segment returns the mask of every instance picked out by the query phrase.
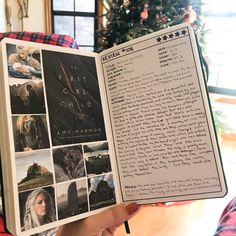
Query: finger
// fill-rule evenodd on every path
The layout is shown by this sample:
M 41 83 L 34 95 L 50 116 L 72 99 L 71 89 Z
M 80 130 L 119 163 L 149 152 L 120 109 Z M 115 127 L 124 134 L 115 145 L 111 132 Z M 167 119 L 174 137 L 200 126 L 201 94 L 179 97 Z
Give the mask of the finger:
M 117 205 L 96 215 L 90 217 L 85 220 L 90 221 L 86 223 L 93 222 L 93 226 L 98 229 L 104 230 L 113 226 L 117 226 L 121 225 L 124 221 L 129 220 L 132 216 L 132 215 L 138 211 L 139 207 L 136 203 L 132 203 L 128 205 L 123 204 L 119 205 Z
M 101 236 L 113 236 L 113 234 L 106 230 L 102 232 Z
M 114 234 L 117 229 L 117 227 L 116 226 L 112 226 L 107 229 L 110 233 L 112 236 Z

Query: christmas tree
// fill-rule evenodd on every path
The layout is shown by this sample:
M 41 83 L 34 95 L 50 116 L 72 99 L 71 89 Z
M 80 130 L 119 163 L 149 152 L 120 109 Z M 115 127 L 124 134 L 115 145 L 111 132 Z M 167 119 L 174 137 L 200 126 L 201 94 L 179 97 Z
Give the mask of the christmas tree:
M 106 25 L 101 30 L 97 32 L 97 38 L 98 46 L 97 51 L 101 51 L 105 49 L 130 40 L 168 27 L 174 25 L 184 22 L 189 22 L 197 32 L 200 27 L 199 20 L 200 10 L 199 6 L 200 4 L 200 0 L 195 1 L 194 7 L 189 0 L 106 0 L 104 6 L 106 6 L 107 13 L 102 16 L 106 16 Z M 193 7 L 197 8 L 196 12 Z

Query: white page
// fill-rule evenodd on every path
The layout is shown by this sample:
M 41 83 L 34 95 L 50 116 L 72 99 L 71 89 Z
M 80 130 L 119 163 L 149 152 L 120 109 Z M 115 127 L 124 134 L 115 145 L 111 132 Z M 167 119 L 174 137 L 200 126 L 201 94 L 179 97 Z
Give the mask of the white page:
M 226 191 L 216 140 L 209 110 L 208 103 L 199 61 L 197 55 L 196 47 L 191 27 L 184 24 L 172 28 L 163 33 L 161 31 L 140 39 L 122 45 L 101 54 L 101 59 L 106 85 L 112 126 L 123 200 L 127 201 L 134 200 L 143 202 L 168 201 L 223 196 Z

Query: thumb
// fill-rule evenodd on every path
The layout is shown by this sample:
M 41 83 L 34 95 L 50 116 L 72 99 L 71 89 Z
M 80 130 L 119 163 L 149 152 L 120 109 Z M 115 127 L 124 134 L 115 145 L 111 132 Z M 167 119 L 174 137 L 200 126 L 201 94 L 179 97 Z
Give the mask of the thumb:
M 131 218 L 138 210 L 139 209 L 139 205 L 135 203 L 132 203 L 127 205 L 123 204 L 117 205 L 102 212 L 86 219 L 89 221 L 92 221 L 93 223 L 93 227 L 101 230 L 106 229 L 110 227 L 115 226 L 116 227 L 120 225 Z
M 70 223 L 59 228 L 56 235 L 59 236 L 76 236 L 80 235 L 82 236 L 86 235 L 88 236 L 101 235 L 101 231 L 102 232 L 108 229 L 113 229 L 122 224 L 123 222 L 128 220 L 138 211 L 139 207 L 136 203 L 132 203 L 127 205 L 124 204 L 116 205 L 102 212 L 84 219 Z

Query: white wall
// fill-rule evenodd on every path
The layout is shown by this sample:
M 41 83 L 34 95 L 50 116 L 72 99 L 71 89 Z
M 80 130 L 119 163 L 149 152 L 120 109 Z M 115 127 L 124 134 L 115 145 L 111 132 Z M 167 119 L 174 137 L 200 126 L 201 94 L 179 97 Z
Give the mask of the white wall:
M 5 11 L 4 0 L 0 0 L 0 32 L 5 32 L 6 30 L 6 26 L 5 15 Z
M 18 14 L 19 8 L 18 4 L 16 0 L 8 0 L 12 15 L 13 25 L 13 31 L 28 31 L 41 32 L 45 32 L 45 1 L 47 0 L 33 0 L 29 1 L 29 5 L 28 18 L 24 18 L 23 20 L 23 24 L 22 26 L 22 21 L 18 19 Z M 5 2 L 4 0 L 0 0 L 0 32 L 10 31 L 9 26 L 6 25 L 5 14 Z
M 29 18 L 25 18 L 24 21 L 24 31 L 30 31 L 45 32 L 45 7 L 44 0 L 33 0 L 29 1 Z

